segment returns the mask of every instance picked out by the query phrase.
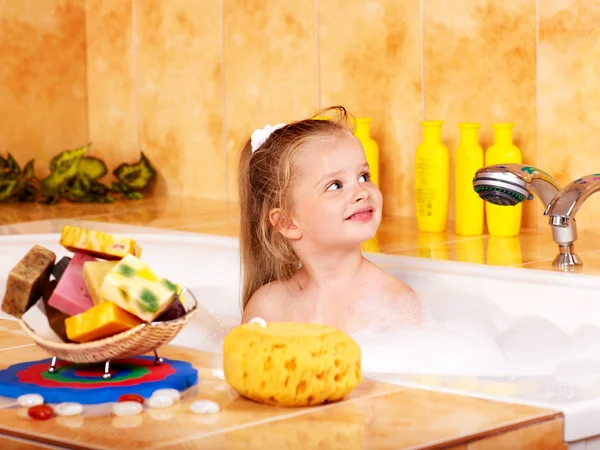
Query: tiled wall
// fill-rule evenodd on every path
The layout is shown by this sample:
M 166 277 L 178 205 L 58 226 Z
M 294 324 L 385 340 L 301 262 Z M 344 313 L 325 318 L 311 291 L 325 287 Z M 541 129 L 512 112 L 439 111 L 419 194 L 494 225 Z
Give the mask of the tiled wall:
M 159 190 L 172 194 L 234 199 L 237 150 L 255 127 L 309 115 L 321 106 L 342 103 L 356 115 L 374 117 L 373 133 L 381 148 L 381 182 L 387 214 L 413 216 L 413 153 L 421 138 L 420 119 L 444 119 L 443 137 L 452 151 L 456 147 L 459 121 L 481 121 L 481 144 L 489 146 L 493 121 L 515 122 L 515 139 L 528 163 L 537 165 L 554 175 L 562 186 L 581 175 L 600 171 L 600 159 L 596 149 L 600 139 L 600 2 L 579 0 L 337 0 L 8 0 L 0 3 L 0 151 L 11 150 L 22 163 L 32 156 L 45 168 L 52 153 L 90 140 L 110 165 L 136 160 L 142 148 L 160 171 Z M 600 200 L 591 199 L 578 215 L 579 228 L 591 228 L 600 215 Z M 525 226 L 546 226 L 537 199 L 526 206 Z

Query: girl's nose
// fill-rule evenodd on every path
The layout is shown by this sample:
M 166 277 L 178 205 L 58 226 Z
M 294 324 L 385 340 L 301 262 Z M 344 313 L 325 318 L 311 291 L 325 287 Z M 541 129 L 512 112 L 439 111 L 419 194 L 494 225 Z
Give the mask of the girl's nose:
M 363 187 L 362 185 L 358 185 L 356 192 L 354 195 L 354 202 L 358 202 L 366 200 L 369 198 L 369 194 L 368 190 Z

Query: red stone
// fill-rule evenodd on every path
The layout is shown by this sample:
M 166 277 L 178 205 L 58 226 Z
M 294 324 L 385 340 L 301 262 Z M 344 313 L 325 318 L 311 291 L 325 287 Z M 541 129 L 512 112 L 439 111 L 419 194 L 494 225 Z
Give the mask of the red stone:
M 53 408 L 45 404 L 34 406 L 28 409 L 28 415 L 32 418 L 38 420 L 46 420 L 51 418 L 54 414 Z
M 131 401 L 137 402 L 141 404 L 144 404 L 144 399 L 141 395 L 135 394 L 123 394 L 118 398 L 118 402 L 122 402 Z

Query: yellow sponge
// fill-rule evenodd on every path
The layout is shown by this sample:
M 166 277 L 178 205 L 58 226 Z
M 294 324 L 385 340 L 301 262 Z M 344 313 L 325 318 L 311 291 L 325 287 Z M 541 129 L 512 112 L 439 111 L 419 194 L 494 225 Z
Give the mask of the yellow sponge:
M 314 405 L 340 400 L 362 382 L 360 346 L 347 335 L 334 327 L 319 324 L 297 323 L 281 323 L 273 322 L 262 328 L 260 324 L 247 324 L 236 327 L 225 338 L 223 344 L 223 368 L 226 381 L 243 396 L 258 402 L 283 406 L 299 406 Z

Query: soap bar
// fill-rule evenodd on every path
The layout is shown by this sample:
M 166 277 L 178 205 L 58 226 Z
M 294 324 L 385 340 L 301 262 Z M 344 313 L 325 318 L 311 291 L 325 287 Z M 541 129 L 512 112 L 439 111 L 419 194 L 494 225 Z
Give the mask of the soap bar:
M 66 269 L 72 258 L 68 257 L 63 257 L 55 264 L 52 270 L 51 274 L 56 280 L 60 280 Z
M 129 254 L 141 257 L 141 249 L 133 239 L 109 234 L 102 232 L 71 226 L 64 226 L 61 233 L 60 244 L 72 252 L 82 252 L 101 259 L 110 260 L 119 260 Z
M 185 315 L 186 311 L 181 301 L 173 301 L 171 305 L 155 320 L 158 321 L 168 321 L 176 319 Z
M 84 263 L 88 261 L 96 261 L 94 258 L 84 253 L 75 253 L 63 275 L 57 285 L 48 302 L 49 305 L 70 316 L 82 313 L 93 306 L 93 302 L 83 280 L 82 272 Z
M 44 306 L 46 318 L 49 325 L 55 334 L 59 336 L 62 341 L 66 342 L 70 342 L 66 334 L 65 325 L 65 319 L 70 316 L 53 307 L 48 304 L 50 298 L 59 281 L 55 280 L 51 280 L 48 285 L 44 293 L 42 298 Z
M 102 303 L 105 301 L 99 292 L 103 281 L 106 276 L 114 267 L 118 263 L 115 261 L 90 261 L 83 264 L 83 279 L 89 293 L 95 305 Z
M 132 255 L 127 255 L 106 275 L 101 287 L 101 296 L 107 300 L 114 302 L 122 308 L 143 320 L 150 322 L 162 314 L 171 304 L 176 297 L 177 286 L 171 282 L 154 274 L 147 264 Z
M 65 342 L 51 327 L 48 320 L 44 304 L 41 298 L 38 302 L 31 307 L 22 315 L 21 320 L 37 335 L 49 341 L 60 343 Z
M 39 245 L 34 245 L 9 273 L 6 285 L 6 290 L 1 307 L 4 312 L 20 319 L 24 313 L 41 297 L 43 291 L 49 280 L 51 270 L 56 259 L 56 255 L 51 251 Z
M 85 312 L 68 318 L 65 321 L 66 330 L 68 338 L 73 341 L 82 343 L 104 338 L 130 329 L 142 323 L 140 319 L 130 314 L 111 302 L 104 302 L 89 309 Z

